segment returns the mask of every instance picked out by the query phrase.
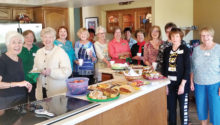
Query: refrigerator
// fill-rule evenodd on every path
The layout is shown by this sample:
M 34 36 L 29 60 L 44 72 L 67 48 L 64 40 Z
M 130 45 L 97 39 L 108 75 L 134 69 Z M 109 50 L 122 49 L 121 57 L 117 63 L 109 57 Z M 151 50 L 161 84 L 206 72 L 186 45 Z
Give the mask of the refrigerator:
M 29 23 L 25 24 L 13 23 L 0 23 L 0 53 L 4 53 L 6 51 L 5 40 L 5 36 L 7 32 L 11 31 L 24 32 L 26 30 L 32 30 L 34 32 L 37 42 L 41 42 L 40 33 L 42 29 L 42 24 L 40 23 Z

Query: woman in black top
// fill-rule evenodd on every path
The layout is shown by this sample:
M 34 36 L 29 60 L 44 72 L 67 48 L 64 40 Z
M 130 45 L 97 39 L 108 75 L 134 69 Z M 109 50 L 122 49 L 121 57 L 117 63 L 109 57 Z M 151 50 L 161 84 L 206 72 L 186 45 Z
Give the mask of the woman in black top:
M 176 114 L 177 100 L 179 101 L 181 124 L 182 125 L 188 125 L 188 100 L 189 86 L 190 66 L 190 57 L 189 50 L 185 45 L 181 44 L 181 41 L 184 35 L 182 31 L 178 28 L 172 28 L 172 29 L 169 35 L 170 38 L 172 43 L 172 46 L 166 48 L 164 52 L 163 65 L 163 75 L 169 78 L 171 82 L 172 83 L 168 85 L 167 98 L 167 104 L 169 112 L 168 117 L 168 121 L 169 125 L 175 125 L 177 124 L 176 119 Z
M 8 32 L 6 35 L 6 40 L 7 52 L 3 54 L 0 55 L 0 109 L 3 109 L 9 107 L 14 106 L 18 104 L 25 103 L 27 99 L 27 88 L 30 93 L 32 86 L 29 82 L 25 81 L 24 80 L 24 74 L 22 62 L 20 58 L 17 55 L 21 52 L 24 39 L 22 35 L 16 32 Z
M 145 39 L 145 31 L 140 29 L 138 30 L 136 30 L 135 35 L 136 40 L 137 38 L 137 43 L 133 45 L 131 49 L 132 59 L 132 64 L 144 65 L 143 60 L 144 47 L 145 43 L 146 43 L 144 39 Z M 137 55 L 137 53 L 139 53 L 142 55 Z

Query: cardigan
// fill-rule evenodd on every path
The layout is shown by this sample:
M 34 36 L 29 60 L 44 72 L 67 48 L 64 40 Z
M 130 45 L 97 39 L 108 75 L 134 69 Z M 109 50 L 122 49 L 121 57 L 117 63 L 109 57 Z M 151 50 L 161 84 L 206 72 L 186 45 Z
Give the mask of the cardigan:
M 34 62 L 33 70 L 41 71 L 45 69 L 43 68 L 47 68 L 51 69 L 51 71 L 50 75 L 45 77 L 43 74 L 40 74 L 37 80 L 36 97 L 40 101 L 43 97 L 42 91 L 42 87 L 45 87 L 47 91 L 47 96 L 50 97 L 56 95 L 60 93 L 63 93 L 67 91 L 66 83 L 65 80 L 71 75 L 72 71 L 72 70 L 69 58 L 65 51 L 61 48 L 57 46 L 53 46 L 55 47 L 50 51 L 47 51 L 44 47 L 38 50 L 35 57 Z
M 180 85 L 182 80 L 187 80 L 186 84 L 185 85 L 185 91 L 189 91 L 189 85 L 190 69 L 190 52 L 186 45 L 180 45 L 178 49 L 179 49 L 179 52 L 177 56 L 176 63 L 177 80 L 174 82 L 177 83 L 177 87 L 178 86 Z M 163 70 L 162 74 L 166 77 L 168 76 L 169 61 L 170 53 L 172 49 L 172 46 L 169 47 L 168 47 L 164 50 L 163 65 Z M 172 86 L 172 83 L 171 81 L 171 84 L 167 85 L 169 86 Z

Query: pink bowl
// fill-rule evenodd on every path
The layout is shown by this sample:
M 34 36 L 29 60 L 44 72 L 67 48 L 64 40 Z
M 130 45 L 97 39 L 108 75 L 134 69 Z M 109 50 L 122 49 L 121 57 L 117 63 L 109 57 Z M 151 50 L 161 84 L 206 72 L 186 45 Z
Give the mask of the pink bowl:
M 72 95 L 77 95 L 84 94 L 86 91 L 88 87 L 88 83 L 89 79 L 84 77 L 74 77 L 76 78 L 71 78 L 66 80 L 67 87 L 68 93 L 70 93 Z

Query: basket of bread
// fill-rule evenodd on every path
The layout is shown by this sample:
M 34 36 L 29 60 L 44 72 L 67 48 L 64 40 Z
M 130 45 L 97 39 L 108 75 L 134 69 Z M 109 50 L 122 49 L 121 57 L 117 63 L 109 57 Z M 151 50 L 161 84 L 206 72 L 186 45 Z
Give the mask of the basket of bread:
M 140 79 L 142 78 L 142 76 L 140 72 L 136 73 L 138 72 L 136 72 L 132 69 L 130 69 L 130 71 L 126 73 L 125 71 L 124 73 L 125 79 L 129 81 Z

